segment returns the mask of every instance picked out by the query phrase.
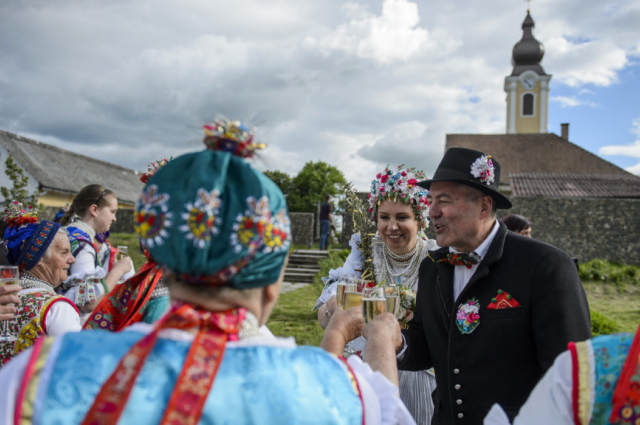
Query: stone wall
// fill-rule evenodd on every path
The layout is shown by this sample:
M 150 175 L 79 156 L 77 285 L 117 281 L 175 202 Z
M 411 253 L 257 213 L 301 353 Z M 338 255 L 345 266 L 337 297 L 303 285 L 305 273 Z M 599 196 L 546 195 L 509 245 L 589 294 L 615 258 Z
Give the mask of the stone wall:
M 563 249 L 571 256 L 576 258 L 582 263 L 596 258 L 625 263 L 640 265 L 640 199 L 596 199 L 572 198 L 509 197 L 513 204 L 512 210 L 498 210 L 498 219 L 513 213 L 524 215 L 532 221 L 533 237 Z M 347 249 L 349 240 L 353 232 L 351 217 L 344 215 L 342 241 L 342 246 Z M 435 238 L 432 228 L 428 228 L 426 233 L 429 238 Z M 359 194 L 363 196 L 366 200 L 366 194 Z
M 296 245 L 300 245 L 308 247 L 312 247 L 314 240 L 314 213 L 289 213 L 291 223 L 291 227 L 293 242 Z

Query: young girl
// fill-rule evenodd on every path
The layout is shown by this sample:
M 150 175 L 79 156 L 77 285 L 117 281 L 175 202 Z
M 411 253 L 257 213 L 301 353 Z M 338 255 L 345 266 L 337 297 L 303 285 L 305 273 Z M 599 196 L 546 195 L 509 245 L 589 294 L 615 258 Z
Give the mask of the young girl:
M 74 199 L 68 211 L 61 220 L 61 224 L 67 226 L 73 255 L 77 261 L 71 266 L 69 279 L 65 282 L 63 290 L 65 296 L 73 301 L 83 314 L 83 320 L 91 313 L 103 296 L 109 293 L 123 276 L 133 268 L 129 256 L 114 262 L 111 270 L 107 271 L 99 265 L 95 238 L 97 233 L 107 232 L 112 224 L 116 221 L 117 199 L 113 191 L 107 189 L 101 185 L 93 184 L 83 188 Z

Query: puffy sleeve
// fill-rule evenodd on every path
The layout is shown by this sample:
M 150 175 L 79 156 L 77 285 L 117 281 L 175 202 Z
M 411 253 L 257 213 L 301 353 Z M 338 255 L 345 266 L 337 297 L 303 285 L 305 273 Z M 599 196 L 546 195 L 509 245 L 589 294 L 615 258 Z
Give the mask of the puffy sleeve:
M 380 372 L 375 372 L 357 356 L 349 356 L 348 363 L 355 375 L 360 390 L 364 405 L 365 419 L 365 423 L 370 424 L 415 424 L 415 421 L 408 410 L 400 399 L 398 388 L 389 381 Z
M 50 308 L 45 318 L 46 334 L 55 336 L 65 334 L 63 333 L 80 331 L 82 329 L 80 316 L 76 308 L 67 301 L 62 300 L 53 303 Z
M 573 414 L 572 394 L 573 388 L 573 369 L 570 351 L 565 351 L 557 357 L 553 364 L 536 386 L 514 420 L 513 425 L 530 425 L 541 424 L 574 425 Z M 510 425 L 510 421 L 500 405 L 494 404 L 484 420 L 484 425 Z
M 333 296 L 335 295 L 337 290 L 336 286 L 341 273 L 353 273 L 357 276 L 360 276 L 362 268 L 363 254 L 358 250 L 358 245 L 360 242 L 360 235 L 356 233 L 352 235 L 349 244 L 351 248 L 351 253 L 347 258 L 343 266 L 329 271 L 329 276 L 322 278 L 325 284 L 324 288 L 316 303 L 314 310 L 317 310 Z
M 106 276 L 105 270 L 101 267 L 96 265 L 96 252 L 89 246 L 84 244 L 76 256 L 76 262 L 71 265 L 69 278 L 65 282 L 65 286 L 71 287 L 64 295 L 77 305 L 84 305 L 86 296 L 88 295 L 87 291 L 92 291 L 96 298 L 100 298 L 105 293 L 102 283 L 99 281 Z M 94 278 L 98 280 L 97 282 L 90 281 L 84 282 L 89 278 Z M 82 288 L 84 283 L 86 283 L 87 290 Z

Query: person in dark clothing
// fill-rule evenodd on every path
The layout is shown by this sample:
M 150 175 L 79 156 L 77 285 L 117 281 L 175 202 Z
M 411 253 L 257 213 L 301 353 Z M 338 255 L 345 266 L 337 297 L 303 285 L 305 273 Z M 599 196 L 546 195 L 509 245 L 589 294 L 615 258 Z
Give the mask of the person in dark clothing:
M 507 226 L 508 230 L 515 232 L 526 237 L 531 237 L 532 229 L 532 224 L 530 220 L 523 216 L 518 214 L 511 214 L 502 219 L 502 222 Z
M 332 225 L 334 225 L 333 214 L 333 207 L 331 203 L 331 196 L 327 195 L 324 202 L 321 204 L 319 217 L 321 234 L 320 241 L 320 250 L 328 250 L 328 245 L 329 233 Z
M 500 166 L 496 160 L 478 151 L 461 148 L 451 148 L 446 153 L 433 178 L 417 184 L 429 190 L 430 217 L 440 249 L 429 253 L 420 266 L 416 313 L 409 329 L 402 331 L 402 338 L 395 338 L 400 370 L 422 370 L 434 366 L 437 388 L 432 395 L 434 403 L 433 425 L 452 424 L 480 424 L 493 404 L 498 402 L 512 421 L 538 381 L 570 341 L 583 341 L 591 337 L 589 309 L 586 296 L 575 267 L 567 253 L 545 243 L 515 235 L 496 219 L 496 208 L 509 209 L 512 203 L 499 192 Z

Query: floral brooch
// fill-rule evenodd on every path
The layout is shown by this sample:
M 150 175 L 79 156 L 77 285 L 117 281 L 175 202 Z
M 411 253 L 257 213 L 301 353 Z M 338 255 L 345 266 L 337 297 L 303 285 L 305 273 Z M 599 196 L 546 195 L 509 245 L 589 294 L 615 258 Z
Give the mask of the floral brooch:
M 479 312 L 480 308 L 480 304 L 476 298 L 472 298 L 464 304 L 460 304 L 457 312 L 456 319 L 457 326 L 461 334 L 470 334 L 478 327 L 480 318 Z
M 481 182 L 487 185 L 491 185 L 494 181 L 494 168 L 492 160 L 490 155 L 483 155 L 474 162 L 471 167 L 471 174 L 476 178 L 480 179 Z

